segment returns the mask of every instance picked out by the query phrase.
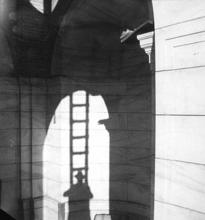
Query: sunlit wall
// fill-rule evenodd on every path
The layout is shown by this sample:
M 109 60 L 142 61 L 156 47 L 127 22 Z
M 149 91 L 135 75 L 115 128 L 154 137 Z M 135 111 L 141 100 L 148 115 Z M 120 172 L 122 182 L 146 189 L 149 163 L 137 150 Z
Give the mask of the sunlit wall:
M 43 171 L 44 199 L 44 219 L 58 219 L 59 212 L 58 205 L 60 203 L 65 203 L 65 218 L 67 219 L 68 211 L 68 198 L 63 195 L 71 187 L 70 182 L 71 163 L 70 158 L 70 144 L 71 138 L 84 135 L 86 128 L 82 121 L 85 119 L 86 112 L 84 107 L 86 92 L 84 91 L 77 91 L 72 94 L 72 104 L 76 105 L 72 110 L 72 118 L 70 117 L 71 103 L 71 97 L 69 96 L 63 98 L 56 109 L 49 126 L 44 146 L 44 151 L 43 155 L 44 161 Z M 109 213 L 109 135 L 103 124 L 99 124 L 100 120 L 108 119 L 108 113 L 104 102 L 101 96 L 97 96 L 89 95 L 88 103 L 88 156 L 88 185 L 94 197 L 90 201 L 90 213 L 92 220 L 97 213 Z M 83 138 L 79 139 L 73 140 L 73 150 L 81 152 L 85 150 L 85 140 Z M 85 155 L 73 155 L 73 166 L 75 168 L 84 166 L 85 162 Z M 80 121 L 82 122 L 72 124 L 71 120 Z M 72 125 L 73 131 L 73 136 L 70 135 Z M 74 184 L 76 184 L 76 180 L 74 177 Z
M 204 78 L 205 35 L 204 31 L 205 21 L 205 2 L 199 0 L 189 1 L 185 0 L 177 1 L 153 1 L 155 16 L 155 23 L 156 29 L 155 33 L 156 53 L 156 138 L 155 181 L 155 201 L 154 220 L 159 220 L 163 219 L 170 220 L 174 219 L 179 220 L 201 220 L 205 219 L 205 198 L 204 194 L 205 176 L 205 130 L 204 128 L 205 120 L 204 116 L 205 112 L 204 91 L 205 76 Z

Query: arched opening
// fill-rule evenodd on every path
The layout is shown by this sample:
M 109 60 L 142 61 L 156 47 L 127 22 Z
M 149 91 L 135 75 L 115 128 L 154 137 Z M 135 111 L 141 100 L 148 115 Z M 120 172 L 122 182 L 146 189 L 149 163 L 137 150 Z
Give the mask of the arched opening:
M 62 219 L 93 219 L 96 214 L 101 212 L 109 213 L 109 138 L 109 134 L 103 124 L 99 124 L 100 120 L 105 120 L 109 118 L 107 108 L 101 96 L 95 96 L 88 94 L 84 91 L 76 91 L 62 99 L 58 105 L 52 118 L 48 129 L 44 145 L 43 159 L 44 163 L 43 167 L 44 195 L 44 219 L 49 219 L 51 218 L 58 219 L 60 215 Z M 82 183 L 79 182 L 81 177 Z

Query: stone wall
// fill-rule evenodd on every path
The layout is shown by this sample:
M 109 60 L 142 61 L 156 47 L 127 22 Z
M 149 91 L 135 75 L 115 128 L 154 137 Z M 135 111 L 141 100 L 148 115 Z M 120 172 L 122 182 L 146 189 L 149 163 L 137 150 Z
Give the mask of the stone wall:
M 23 207 L 26 220 L 31 213 L 30 201 L 34 201 L 35 212 L 36 216 L 41 215 L 42 209 L 43 188 L 42 185 L 42 157 L 43 145 L 46 132 L 46 112 L 45 90 L 46 88 L 43 80 L 33 79 L 32 80 L 12 77 L 1 77 L 0 81 L 1 85 L 1 143 L 1 176 L 0 178 L 2 182 L 1 195 L 1 208 L 16 218 L 21 218 L 17 216 L 22 216 L 22 205 Z
M 155 181 L 155 200 L 154 219 L 157 220 L 165 219 L 194 220 L 194 219 L 201 220 L 205 218 L 204 199 L 205 159 L 204 155 L 205 150 L 204 145 L 205 141 L 204 136 L 204 105 L 205 107 L 204 98 L 204 63 L 205 48 L 204 37 L 205 37 L 204 28 L 205 21 L 203 9 L 205 5 L 203 1 L 153 1 L 155 18 L 156 72 L 156 140 Z
M 17 153 L 18 155 L 19 131 L 18 126 L 19 122 L 18 105 L 18 89 L 17 82 L 13 79 L 7 77 L 1 77 L 0 82 L 0 103 L 1 103 L 0 107 L 1 111 L 0 118 L 0 124 L 1 130 L 0 135 L 1 139 L 0 148 L 0 169 L 1 191 L 1 208 L 9 213 L 15 217 L 18 209 L 18 160 Z

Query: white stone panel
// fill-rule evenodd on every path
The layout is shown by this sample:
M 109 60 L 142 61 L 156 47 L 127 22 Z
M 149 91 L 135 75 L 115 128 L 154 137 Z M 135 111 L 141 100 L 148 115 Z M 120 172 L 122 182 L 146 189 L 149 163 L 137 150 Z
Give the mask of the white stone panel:
M 176 219 L 185 220 L 189 219 L 190 220 L 204 220 L 205 218 L 205 214 L 198 212 L 197 212 L 193 210 L 182 208 L 180 207 L 167 204 L 156 201 L 155 204 L 155 214 L 154 219 L 159 220 L 164 220 L 162 219 L 171 220 Z
M 195 19 L 204 15 L 205 2 L 200 0 L 152 0 L 154 9 L 154 14 L 155 24 L 156 28 L 162 27 L 185 21 L 188 19 Z
M 205 186 L 205 166 L 196 164 L 179 162 L 157 159 L 155 166 L 155 200 L 162 202 L 173 204 L 181 207 L 190 209 L 194 210 L 198 212 L 205 212 L 205 199 L 204 195 L 205 191 L 204 184 Z
M 188 68 L 192 68 L 198 66 L 204 66 L 204 60 L 203 58 L 205 54 L 205 31 L 204 33 L 205 17 L 200 18 L 195 20 L 188 20 L 184 23 L 180 23 L 160 29 L 156 29 L 155 36 L 155 45 L 157 46 L 156 51 L 156 70 L 158 71 L 175 69 Z
M 195 116 L 173 116 L 167 117 L 161 116 L 157 116 L 156 121 L 156 157 L 161 158 L 165 158 L 173 160 L 178 160 L 190 162 L 197 163 L 205 164 L 205 131 L 204 127 L 205 121 L 205 117 Z
M 205 114 L 205 101 L 204 97 L 205 91 L 205 66 L 200 68 L 196 68 L 184 70 L 168 71 L 156 73 L 156 114 L 188 114 L 201 115 Z

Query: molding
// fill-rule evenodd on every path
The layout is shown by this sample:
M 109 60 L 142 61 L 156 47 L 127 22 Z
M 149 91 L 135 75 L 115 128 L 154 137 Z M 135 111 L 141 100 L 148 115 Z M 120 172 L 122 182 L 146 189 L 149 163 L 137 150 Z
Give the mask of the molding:
M 141 48 L 145 50 L 146 53 L 149 57 L 149 63 L 151 63 L 151 56 L 153 45 L 154 39 L 153 41 L 154 36 L 154 32 L 152 32 L 154 31 L 143 34 L 137 36 L 137 38 L 140 42 L 140 44 Z

